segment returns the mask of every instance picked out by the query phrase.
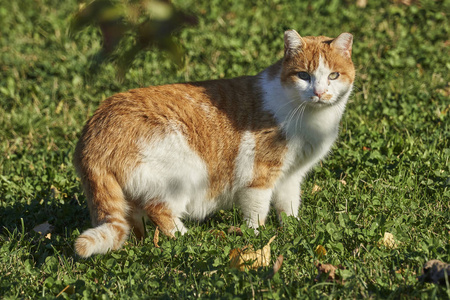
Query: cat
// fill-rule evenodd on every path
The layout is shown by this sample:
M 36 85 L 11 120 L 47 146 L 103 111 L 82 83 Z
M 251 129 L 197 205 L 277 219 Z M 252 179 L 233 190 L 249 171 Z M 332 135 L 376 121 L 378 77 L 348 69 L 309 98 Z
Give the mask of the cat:
M 136 89 L 114 95 L 103 102 L 85 126 L 75 150 L 74 164 L 82 182 L 94 228 L 84 231 L 75 242 L 76 253 L 83 258 L 120 248 L 132 229 L 138 238 L 144 235 L 143 216 L 148 217 L 165 235 L 172 236 L 178 231 L 184 234 L 187 230 L 180 219 L 187 218 L 201 220 L 219 209 L 227 209 L 235 205 L 240 208 L 248 225 L 255 229 L 264 224 L 271 202 L 279 216 L 283 213 L 297 218 L 300 204 L 300 183 L 310 169 L 329 152 L 338 135 L 339 124 L 352 89 L 355 71 L 351 58 L 353 35 L 344 32 L 336 38 L 319 37 L 302 37 L 293 29 L 284 33 L 284 57 L 257 75 L 190 83 L 173 84 Z

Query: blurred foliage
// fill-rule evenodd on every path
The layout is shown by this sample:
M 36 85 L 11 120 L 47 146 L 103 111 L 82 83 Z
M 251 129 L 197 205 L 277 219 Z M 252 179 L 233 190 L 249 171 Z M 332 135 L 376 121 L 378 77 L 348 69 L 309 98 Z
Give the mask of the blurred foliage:
M 122 78 L 139 52 L 148 50 L 152 47 L 156 47 L 168 53 L 171 59 L 180 65 L 182 58 L 182 48 L 173 41 L 172 34 L 186 25 L 197 25 L 197 20 L 194 16 L 187 14 L 174 6 L 169 0 L 94 0 L 88 3 L 80 3 L 78 12 L 74 15 L 71 27 L 71 33 L 77 33 L 88 26 L 99 26 L 102 34 L 103 42 L 102 50 L 95 56 L 94 63 L 91 67 L 93 71 L 98 70 L 97 65 L 110 58 L 118 65 L 118 78 Z

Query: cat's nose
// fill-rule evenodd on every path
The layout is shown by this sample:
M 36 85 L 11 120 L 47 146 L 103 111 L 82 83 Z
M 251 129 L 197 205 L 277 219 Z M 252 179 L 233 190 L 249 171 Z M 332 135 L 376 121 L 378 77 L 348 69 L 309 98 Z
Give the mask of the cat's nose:
M 324 93 L 325 95 L 325 91 L 315 90 L 314 89 L 314 93 L 317 97 L 321 98 Z

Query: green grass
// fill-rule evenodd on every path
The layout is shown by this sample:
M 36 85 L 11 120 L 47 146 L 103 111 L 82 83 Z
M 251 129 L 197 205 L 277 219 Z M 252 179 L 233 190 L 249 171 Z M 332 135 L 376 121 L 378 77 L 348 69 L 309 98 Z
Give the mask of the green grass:
M 71 17 L 78 7 L 76 1 L 23 0 L 0 3 L 0 173 L 0 298 L 55 298 L 66 286 L 70 286 L 59 298 L 320 298 L 450 298 L 450 287 L 418 282 L 422 264 L 431 258 L 450 262 L 450 181 L 449 20 L 450 2 L 425 0 L 410 6 L 384 1 L 368 1 L 367 8 L 357 8 L 352 1 L 223 1 L 174 1 L 176 5 L 198 16 L 199 26 L 181 29 L 176 39 L 185 49 L 183 66 L 178 69 L 165 53 L 156 50 L 139 54 L 122 82 L 117 81 L 113 64 L 103 64 L 94 74 L 90 68 L 94 56 L 101 47 L 98 29 L 89 28 L 71 38 L 67 35 Z M 75 144 L 84 123 L 103 99 L 117 92 L 148 85 L 255 74 L 280 58 L 283 51 L 283 31 L 294 27 L 301 35 L 321 35 L 336 36 L 345 30 L 354 34 L 353 56 L 357 71 L 355 90 L 342 123 L 340 137 L 330 156 L 310 174 L 303 186 L 300 220 L 288 219 L 282 228 L 272 212 L 266 228 L 257 236 L 243 226 L 244 236 L 217 237 L 210 229 L 227 230 L 231 225 L 240 226 L 242 220 L 239 211 L 220 212 L 204 223 L 188 222 L 189 233 L 174 240 L 160 236 L 160 249 L 153 246 L 154 227 L 147 226 L 148 237 L 141 243 L 132 236 L 122 250 L 84 260 L 74 254 L 73 243 L 79 233 L 90 226 L 85 199 L 71 161 Z M 285 256 L 281 270 L 271 278 L 271 266 L 244 272 L 228 268 L 230 249 L 251 244 L 260 249 L 274 235 L 278 235 L 271 247 L 273 262 L 279 254 Z M 343 283 L 314 282 L 317 272 L 314 265 L 316 261 L 346 266 Z M 55 227 L 50 239 L 41 238 L 32 229 L 46 220 Z M 399 243 L 398 249 L 390 249 L 378 244 L 385 232 L 391 232 Z M 322 244 L 328 253 L 319 259 L 313 250 Z M 312 193 L 314 185 L 321 187 L 319 191 Z

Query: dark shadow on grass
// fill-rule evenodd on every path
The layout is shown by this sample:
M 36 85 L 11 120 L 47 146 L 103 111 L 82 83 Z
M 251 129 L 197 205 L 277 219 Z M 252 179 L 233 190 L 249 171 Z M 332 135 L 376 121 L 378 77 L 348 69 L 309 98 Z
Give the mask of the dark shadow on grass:
M 54 196 L 49 194 L 45 195 L 36 195 L 34 199 L 28 202 L 22 201 L 16 201 L 5 207 L 0 207 L 0 235 L 2 240 L 11 242 L 9 251 L 13 251 L 20 247 L 26 247 L 29 255 L 33 257 L 38 267 L 43 264 L 48 256 L 53 256 L 56 254 L 68 257 L 74 256 L 73 245 L 74 238 L 73 234 L 77 229 L 86 227 L 89 222 L 89 216 L 87 208 L 85 204 L 78 200 L 77 194 L 74 190 L 71 198 L 60 195 Z M 34 226 L 47 222 L 53 226 L 50 235 L 46 238 L 33 230 Z

